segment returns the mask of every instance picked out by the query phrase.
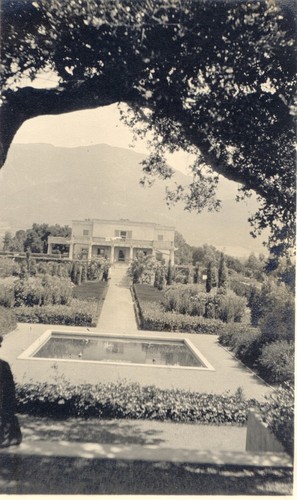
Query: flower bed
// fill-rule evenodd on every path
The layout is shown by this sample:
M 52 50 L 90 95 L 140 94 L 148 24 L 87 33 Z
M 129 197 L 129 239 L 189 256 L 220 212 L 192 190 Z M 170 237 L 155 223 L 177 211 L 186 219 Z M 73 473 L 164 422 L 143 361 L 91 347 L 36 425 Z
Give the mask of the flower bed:
M 188 315 L 171 312 L 167 312 L 163 311 L 161 305 L 156 303 L 143 303 L 140 308 L 140 317 L 142 329 L 156 331 L 173 331 L 192 333 L 197 333 L 219 335 L 222 329 L 225 330 L 226 326 L 222 321 L 216 320 L 206 319 L 202 317 L 196 317 Z
M 237 323 L 229 323 L 228 325 L 219 319 L 211 319 L 200 316 L 194 316 L 187 314 L 183 314 L 172 311 L 165 311 L 161 302 L 164 297 L 164 293 L 157 290 L 152 287 L 145 285 L 134 285 L 133 288 L 137 303 L 141 328 L 145 330 L 160 331 L 173 331 L 192 333 L 220 335 L 232 330 L 238 333 L 244 332 L 249 329 L 246 325 L 242 325 Z

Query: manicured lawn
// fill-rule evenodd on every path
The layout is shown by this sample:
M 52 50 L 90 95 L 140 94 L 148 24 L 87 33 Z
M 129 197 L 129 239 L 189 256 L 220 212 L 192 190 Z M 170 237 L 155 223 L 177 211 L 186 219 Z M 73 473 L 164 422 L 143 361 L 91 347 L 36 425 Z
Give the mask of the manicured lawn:
M 73 297 L 82 300 L 92 299 L 99 300 L 104 300 L 107 292 L 108 286 L 106 282 L 100 281 L 90 281 L 82 283 L 81 285 L 73 287 Z
M 135 284 L 134 287 L 135 292 L 137 296 L 138 301 L 141 302 L 141 301 L 148 302 L 161 302 L 163 298 L 164 294 L 164 292 L 150 285 L 140 284 Z

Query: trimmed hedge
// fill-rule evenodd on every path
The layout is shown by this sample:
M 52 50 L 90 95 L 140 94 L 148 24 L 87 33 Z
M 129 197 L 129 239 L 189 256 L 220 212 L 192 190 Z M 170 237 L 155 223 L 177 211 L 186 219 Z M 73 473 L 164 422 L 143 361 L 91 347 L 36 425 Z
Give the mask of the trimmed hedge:
M 131 384 L 123 383 L 103 383 L 93 386 L 88 384 L 73 386 L 64 381 L 57 385 L 45 384 L 33 384 L 17 385 L 16 389 L 18 404 L 18 412 L 35 415 L 43 415 L 61 417 L 87 417 L 141 419 L 182 422 L 198 422 L 206 424 L 234 424 L 241 425 L 246 424 L 248 409 L 252 407 L 260 408 L 260 404 L 254 400 L 245 401 L 239 391 L 233 395 L 202 394 L 173 389 L 164 390 L 151 386 L 142 387 L 136 383 Z
M 4 335 L 15 329 L 17 325 L 16 318 L 16 317 L 13 311 L 0 306 L 0 335 Z
M 98 312 L 98 306 L 96 302 L 77 300 L 79 299 L 73 299 L 70 305 L 58 305 L 36 306 L 31 307 L 21 306 L 15 309 L 15 313 L 17 318 L 17 321 L 27 323 L 39 323 L 59 325 L 80 326 L 95 326 Z

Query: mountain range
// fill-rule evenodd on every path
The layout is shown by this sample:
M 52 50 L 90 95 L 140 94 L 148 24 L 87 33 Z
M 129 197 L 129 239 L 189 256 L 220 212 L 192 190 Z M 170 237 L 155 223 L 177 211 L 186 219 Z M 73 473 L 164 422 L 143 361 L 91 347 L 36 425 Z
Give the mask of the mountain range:
M 0 174 L 0 235 L 10 230 L 13 234 L 17 229 L 27 229 L 34 223 L 67 224 L 71 225 L 71 221 L 89 218 L 119 219 L 124 218 L 139 221 L 150 221 L 175 226 L 189 244 L 199 246 L 205 243 L 211 244 L 231 255 L 243 257 L 252 252 L 263 252 L 262 238 L 254 239 L 249 235 L 250 227 L 247 218 L 258 208 L 255 198 L 239 203 L 235 201 L 236 185 L 222 178 L 217 195 L 224 202 L 220 212 L 210 213 L 206 211 L 200 214 L 188 213 L 180 203 L 168 210 L 165 200 L 165 185 L 171 185 L 175 182 L 185 184 L 191 181 L 190 177 L 176 170 L 173 182 L 157 180 L 151 188 L 145 188 L 140 185 L 139 181 L 143 174 L 140 163 L 146 156 L 132 150 L 110 146 L 105 144 L 71 148 L 53 146 L 49 144 L 12 144 L 6 163 Z

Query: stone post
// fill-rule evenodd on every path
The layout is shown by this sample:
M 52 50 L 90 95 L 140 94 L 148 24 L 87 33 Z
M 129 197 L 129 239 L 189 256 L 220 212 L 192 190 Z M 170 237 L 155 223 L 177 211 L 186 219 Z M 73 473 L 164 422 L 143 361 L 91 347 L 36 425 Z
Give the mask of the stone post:
M 130 250 L 129 259 L 132 260 L 133 260 L 133 246 L 130 246 Z
M 174 249 L 170 249 L 170 255 L 169 259 L 171 267 L 172 266 L 174 266 Z
M 90 244 L 88 248 L 88 260 L 91 260 L 92 258 L 92 244 Z
M 113 245 L 112 243 L 111 248 L 110 263 L 113 264 L 114 262 L 114 243 Z
M 71 242 L 69 246 L 69 259 L 73 260 L 71 259 L 73 259 L 74 248 L 74 244 Z

